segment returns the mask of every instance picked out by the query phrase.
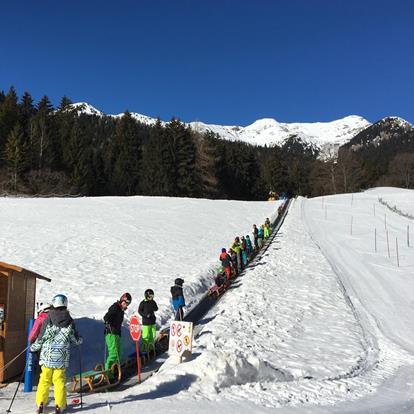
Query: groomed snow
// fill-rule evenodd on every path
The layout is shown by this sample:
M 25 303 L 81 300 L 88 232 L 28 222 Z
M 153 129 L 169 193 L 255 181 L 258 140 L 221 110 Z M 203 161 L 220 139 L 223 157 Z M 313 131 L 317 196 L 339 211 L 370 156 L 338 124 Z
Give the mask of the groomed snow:
M 278 236 L 262 258 L 241 277 L 197 327 L 192 359 L 180 365 L 170 358 L 159 372 L 143 384 L 121 391 L 87 396 L 85 409 L 90 413 L 110 410 L 115 413 L 149 411 L 165 412 L 288 413 L 414 413 L 414 334 L 412 297 L 414 292 L 414 248 L 406 246 L 406 228 L 413 222 L 378 203 L 378 197 L 386 199 L 393 205 L 402 199 L 414 205 L 414 191 L 378 188 L 368 192 L 294 201 Z M 166 322 L 170 314 L 167 291 L 173 278 L 180 274 L 192 286 L 186 290 L 187 297 L 198 297 L 211 280 L 204 277 L 216 264 L 217 251 L 222 245 L 227 246 L 234 235 L 249 231 L 251 223 L 269 215 L 278 204 L 136 197 L 68 200 L 0 200 L 2 218 L 0 242 L 5 255 L 2 260 L 26 266 L 53 278 L 55 285 L 41 284 L 40 295 L 52 295 L 58 283 L 68 279 L 67 292 L 76 316 L 101 316 L 114 297 L 111 291 L 125 285 L 139 295 L 147 286 L 145 279 L 156 285 L 156 298 L 162 306 L 162 320 Z M 34 395 L 19 394 L 15 407 L 33 407 Z M 144 241 L 157 231 L 156 249 L 148 249 Z M 395 238 L 399 241 L 399 268 L 396 261 Z M 13 391 L 10 386 L 0 391 L 9 399 Z M 386 246 L 386 227 L 389 233 L 390 257 Z M 165 268 L 155 267 L 155 258 L 166 264 Z M 377 228 L 377 252 L 374 245 L 374 228 Z M 90 296 L 101 298 L 91 303 Z

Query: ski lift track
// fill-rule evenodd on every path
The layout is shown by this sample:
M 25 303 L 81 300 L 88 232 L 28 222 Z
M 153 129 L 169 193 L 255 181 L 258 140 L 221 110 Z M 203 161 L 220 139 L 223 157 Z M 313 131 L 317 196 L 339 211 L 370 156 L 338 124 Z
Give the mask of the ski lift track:
M 198 323 L 202 321 L 202 319 L 221 299 L 227 292 L 227 290 L 215 300 L 208 296 L 208 292 L 205 293 L 200 300 L 184 317 L 184 321 L 193 323 L 197 328 Z M 271 235 L 262 248 L 254 258 L 240 274 L 237 279 L 244 275 L 245 271 L 252 267 L 261 260 L 278 233 L 288 212 L 289 207 L 292 202 L 290 198 L 283 206 L 282 214 L 277 216 L 273 222 L 274 228 Z M 165 355 L 167 351 L 164 351 L 157 354 L 156 358 L 154 360 L 144 367 L 141 373 L 141 383 L 148 379 L 158 371 L 166 360 Z M 136 371 L 132 372 L 132 370 L 128 368 L 128 374 L 125 379 L 121 381 L 120 385 L 115 390 L 122 390 L 138 384 L 136 376 Z M 169 339 L 169 328 L 161 329 L 161 333 L 167 335 L 167 339 Z

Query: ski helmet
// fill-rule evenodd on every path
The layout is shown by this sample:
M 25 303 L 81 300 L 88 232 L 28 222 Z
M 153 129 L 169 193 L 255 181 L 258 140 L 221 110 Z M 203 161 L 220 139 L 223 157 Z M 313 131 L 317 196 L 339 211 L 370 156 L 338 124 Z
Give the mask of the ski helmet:
M 51 303 L 54 308 L 65 307 L 65 309 L 68 305 L 68 300 L 66 296 L 62 294 L 57 294 L 59 295 L 54 296 Z
M 119 301 L 120 302 L 127 302 L 125 303 L 130 304 L 132 300 L 132 299 L 131 295 L 127 292 L 123 294 L 122 295 Z
M 144 293 L 145 297 L 154 296 L 154 291 L 151 289 L 147 289 Z
M 179 286 L 182 286 L 184 284 L 184 280 L 181 278 L 177 278 L 174 283 Z
M 226 253 L 226 248 L 223 247 L 221 250 L 222 253 Z
M 45 303 L 41 302 L 42 303 L 38 304 L 38 308 L 37 310 L 38 314 L 42 313 L 47 312 L 50 310 L 51 305 L 49 303 Z

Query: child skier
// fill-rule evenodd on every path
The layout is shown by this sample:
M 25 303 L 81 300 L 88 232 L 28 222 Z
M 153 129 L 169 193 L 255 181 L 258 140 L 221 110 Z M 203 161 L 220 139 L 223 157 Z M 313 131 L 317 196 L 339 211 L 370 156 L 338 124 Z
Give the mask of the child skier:
M 270 237 L 270 229 L 269 224 L 265 223 L 264 226 L 264 238 L 267 239 Z
M 254 246 L 255 250 L 257 250 L 259 249 L 258 240 L 258 230 L 256 224 L 254 224 L 253 227 L 253 232 L 252 230 L 254 241 Z
M 246 267 L 248 263 L 247 252 L 247 247 L 246 240 L 244 236 L 242 236 L 241 239 L 240 244 L 241 242 L 241 251 L 243 266 Z
M 216 285 L 216 286 L 220 288 L 226 281 L 226 275 L 225 270 L 222 266 L 218 271 L 216 276 L 214 280 Z
M 55 414 L 60 414 L 65 409 L 67 404 L 66 393 L 66 369 L 69 365 L 71 343 L 78 345 L 82 344 L 82 338 L 80 338 L 76 330 L 75 325 L 67 309 L 68 301 L 66 296 L 59 294 L 54 297 L 51 304 L 53 308 L 49 312 L 49 314 L 37 339 L 30 347 L 31 352 L 36 352 L 40 350 L 40 359 L 39 363 L 42 369 L 36 394 L 37 413 L 43 413 L 49 396 L 49 389 L 53 382 L 54 389 L 55 409 Z
M 249 235 L 246 235 L 246 252 L 249 260 L 251 260 L 251 256 L 253 252 L 253 248 L 251 240 Z
M 239 273 L 241 271 L 243 267 L 241 253 L 241 245 L 239 237 L 236 237 L 231 247 L 232 250 L 236 253 L 237 263 L 237 269 Z
M 183 309 L 185 305 L 185 301 L 183 291 L 183 286 L 184 280 L 180 278 L 176 278 L 174 283 L 176 283 L 170 289 L 170 290 L 172 297 L 172 302 L 175 313 L 175 320 L 177 320 L 182 321 L 184 316 L 184 311 Z
M 108 353 L 105 363 L 105 368 L 109 373 L 109 379 L 111 382 L 114 378 L 114 372 L 109 371 L 114 363 L 121 363 L 122 350 L 121 343 L 121 333 L 124 314 L 132 300 L 130 293 L 124 293 L 120 298 L 120 299 L 110 306 L 104 317 L 105 327 L 105 343 L 107 347 Z
M 237 259 L 237 255 L 235 251 L 231 248 L 229 248 L 229 255 L 231 259 L 231 273 L 233 273 L 233 276 L 236 277 L 238 276 Z M 230 273 L 230 277 L 229 275 L 228 280 L 230 279 L 231 275 Z
M 44 323 L 48 316 L 50 308 L 50 304 L 48 303 L 42 304 L 44 303 L 40 303 L 38 311 L 38 316 L 34 323 L 29 335 L 29 340 L 30 344 L 34 343 L 41 331 Z
M 219 259 L 221 262 L 221 264 L 224 269 L 228 280 L 231 278 L 231 270 L 232 260 L 230 256 L 227 252 L 225 248 L 222 248 L 221 251 L 221 255 L 220 253 Z
M 143 351 L 148 353 L 151 349 L 155 352 L 156 327 L 155 320 L 156 322 L 155 313 L 158 309 L 157 303 L 153 300 L 154 296 L 154 291 L 151 289 L 147 289 L 144 294 L 145 298 L 140 304 L 138 309 L 138 313 L 142 316 L 142 335 Z
M 258 242 L 259 248 L 262 248 L 263 244 L 264 234 L 264 227 L 262 224 L 258 230 Z

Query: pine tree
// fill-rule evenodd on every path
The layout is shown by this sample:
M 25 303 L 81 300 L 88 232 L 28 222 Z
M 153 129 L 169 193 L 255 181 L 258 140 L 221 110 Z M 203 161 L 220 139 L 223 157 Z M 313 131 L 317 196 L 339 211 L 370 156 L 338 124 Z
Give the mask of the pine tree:
M 33 120 L 34 124 L 33 137 L 33 144 L 31 151 L 33 155 L 33 159 L 32 161 L 33 167 L 37 169 L 39 175 L 40 175 L 44 167 L 53 163 L 53 128 L 51 128 L 51 114 L 53 107 L 46 95 L 39 102 L 37 106 L 37 113 Z
M 24 169 L 25 163 L 25 147 L 23 141 L 23 132 L 21 126 L 17 123 L 10 133 L 6 142 L 5 148 L 3 154 L 3 156 L 9 168 L 11 174 L 12 180 L 12 185 L 13 191 L 17 191 L 17 180 L 20 173 Z
M 166 130 L 162 125 L 160 120 L 158 119 L 154 127 L 152 127 L 149 133 L 149 139 L 145 144 L 143 150 L 142 175 L 142 190 L 144 195 L 163 196 L 173 195 L 175 184 L 175 170 L 169 141 Z
M 2 148 L 8 137 L 11 131 L 19 120 L 19 111 L 17 102 L 18 100 L 16 92 L 13 86 L 9 90 L 0 106 L 0 148 Z
M 138 194 L 139 190 L 140 172 L 142 156 L 142 140 L 137 123 L 131 116 L 127 110 L 118 122 L 115 135 L 116 145 L 116 155 L 113 173 L 113 184 L 119 195 L 131 195 Z

